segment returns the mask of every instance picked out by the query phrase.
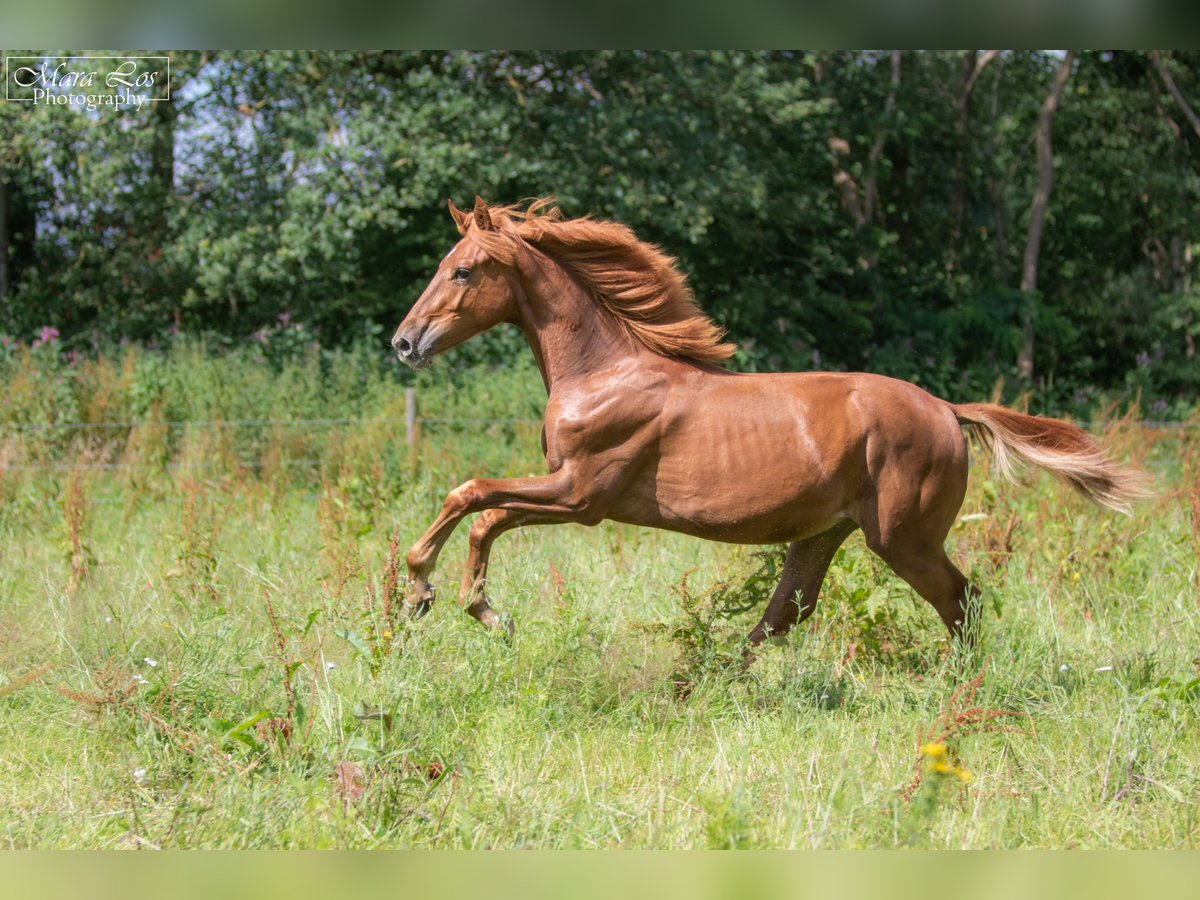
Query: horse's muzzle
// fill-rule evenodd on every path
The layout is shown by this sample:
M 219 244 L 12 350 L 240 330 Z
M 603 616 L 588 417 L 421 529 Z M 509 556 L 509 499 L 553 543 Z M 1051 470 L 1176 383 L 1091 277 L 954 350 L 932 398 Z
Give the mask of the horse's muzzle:
M 427 335 L 423 329 L 421 331 L 413 330 L 396 334 L 392 341 L 392 345 L 400 361 L 414 368 L 418 369 L 427 367 L 432 362 L 431 341 L 426 339 Z

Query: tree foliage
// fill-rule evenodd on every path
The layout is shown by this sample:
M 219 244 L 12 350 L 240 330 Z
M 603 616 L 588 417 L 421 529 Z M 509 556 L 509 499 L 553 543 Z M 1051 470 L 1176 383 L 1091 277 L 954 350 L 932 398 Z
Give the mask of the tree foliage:
M 849 368 L 890 372 L 947 393 L 983 394 L 997 378 L 1015 378 L 1029 298 L 1019 290 L 1031 201 L 1039 176 L 1033 139 L 1039 111 L 1063 57 L 1054 53 L 852 52 L 194 52 L 172 53 L 172 101 L 149 110 L 89 113 L 12 103 L 0 106 L 0 192 L 5 265 L 0 280 L 0 330 L 27 339 L 52 324 L 70 341 L 155 340 L 168 330 L 245 336 L 287 314 L 333 343 L 395 326 L 455 236 L 443 201 L 506 200 L 554 194 L 566 213 L 618 218 L 678 257 L 701 301 L 740 345 L 737 364 L 746 368 Z M 1036 335 L 1035 378 L 1067 388 L 1140 386 L 1158 396 L 1193 397 L 1200 379 L 1194 353 L 1200 317 L 1194 247 L 1200 239 L 1200 138 L 1188 103 L 1200 102 L 1200 54 L 1086 51 L 1078 55 L 1054 119 L 1054 185 L 1046 214 L 1032 319 Z M 477 351 L 497 358 L 515 351 L 503 334 Z

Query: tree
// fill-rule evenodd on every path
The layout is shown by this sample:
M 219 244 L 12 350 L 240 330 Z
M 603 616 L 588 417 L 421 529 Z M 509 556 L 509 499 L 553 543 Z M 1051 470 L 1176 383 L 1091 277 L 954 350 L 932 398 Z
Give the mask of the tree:
M 1194 53 L 988 51 L 958 52 L 600 52 L 192 52 L 173 55 L 173 102 L 115 116 L 16 104 L 0 106 L 0 330 L 26 337 L 52 322 L 74 343 L 120 338 L 156 340 L 169 328 L 243 339 L 286 314 L 333 343 L 393 327 L 455 236 L 443 203 L 556 195 L 566 214 L 618 218 L 677 257 L 704 306 L 729 329 L 741 368 L 863 368 L 907 377 L 943 394 L 978 397 L 999 378 L 1037 374 L 1059 386 L 1090 384 L 1119 389 L 1134 383 L 1186 394 L 1200 386 L 1193 359 L 1199 318 L 1193 248 L 1200 223 L 1200 161 L 1192 100 L 1200 91 Z M 459 358 L 504 361 L 517 349 L 512 334 L 470 343 Z
M 1075 51 L 1067 51 L 1060 63 L 1051 88 L 1042 104 L 1035 133 L 1038 167 L 1038 182 L 1030 205 L 1029 222 L 1022 267 L 1020 290 L 1025 297 L 1026 308 L 1024 314 L 1024 342 L 1017 361 L 1018 375 L 1027 382 L 1032 378 L 1034 366 L 1034 307 L 1036 303 L 1038 259 L 1041 247 L 1043 229 L 1054 176 L 1054 159 L 1051 141 L 1051 127 L 1075 59 Z

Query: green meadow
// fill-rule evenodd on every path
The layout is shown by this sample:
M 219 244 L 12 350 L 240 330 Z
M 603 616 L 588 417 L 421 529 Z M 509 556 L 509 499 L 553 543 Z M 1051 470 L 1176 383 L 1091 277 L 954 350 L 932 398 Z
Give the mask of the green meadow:
M 465 524 L 443 552 L 433 612 L 416 622 L 402 616 L 403 554 L 435 515 L 447 490 L 470 477 L 537 473 L 542 386 L 534 368 L 435 370 L 416 379 L 421 418 L 415 447 L 406 445 L 402 376 L 366 351 L 310 352 L 282 361 L 182 344 L 157 355 L 135 348 L 69 365 L 47 350 L 15 350 L 1 361 L 0 470 L 0 845 L 13 848 L 518 848 L 829 848 L 1200 847 L 1200 463 L 1194 429 L 1142 429 L 1131 414 L 1102 433 L 1114 452 L 1151 472 L 1158 495 L 1127 518 L 1099 511 L 1040 474 L 1018 487 L 997 481 L 976 449 L 968 496 L 950 540 L 951 554 L 982 589 L 982 637 L 976 649 L 951 646 L 934 612 L 852 536 L 836 558 L 814 617 L 742 671 L 742 641 L 770 592 L 779 549 L 733 547 L 611 523 L 519 529 L 497 542 L 488 592 L 517 628 L 512 638 L 483 630 L 455 604 L 465 551 Z

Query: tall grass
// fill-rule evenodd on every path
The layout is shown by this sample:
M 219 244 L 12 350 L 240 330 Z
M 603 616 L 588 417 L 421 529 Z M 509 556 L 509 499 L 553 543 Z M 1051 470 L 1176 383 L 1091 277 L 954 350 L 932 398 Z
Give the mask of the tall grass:
M 0 835 L 7 847 L 694 847 L 1200 846 L 1200 662 L 1200 521 L 1195 510 L 1197 447 L 1183 435 L 1124 426 L 1111 439 L 1155 474 L 1159 494 L 1128 518 L 1100 514 L 1046 479 L 1011 488 L 977 465 L 950 551 L 982 588 L 983 636 L 978 651 L 952 650 L 934 613 L 853 537 L 837 555 L 815 617 L 741 673 L 742 638 L 762 609 L 739 602 L 764 590 L 774 555 L 625 526 L 528 528 L 505 535 L 494 551 L 488 592 L 518 626 L 513 640 L 482 630 L 453 603 L 465 556 L 465 527 L 449 543 L 436 578 L 442 598 L 423 621 L 398 616 L 403 552 L 433 518 L 446 490 L 471 475 L 521 475 L 541 467 L 536 427 L 502 422 L 426 425 L 415 460 L 403 444 L 403 424 L 366 421 L 304 430 L 272 425 L 181 428 L 168 422 L 295 418 L 402 419 L 403 377 L 371 356 L 307 354 L 279 362 L 181 345 L 160 356 L 135 349 L 68 367 L 30 353 L 6 359 L 3 422 L 136 421 L 150 424 L 95 433 L 8 430 L 0 458 L 24 465 L 125 463 L 133 469 L 13 469 L 0 474 Z M 445 418 L 522 419 L 538 415 L 542 385 L 529 368 L 425 375 L 418 383 L 423 414 Z

